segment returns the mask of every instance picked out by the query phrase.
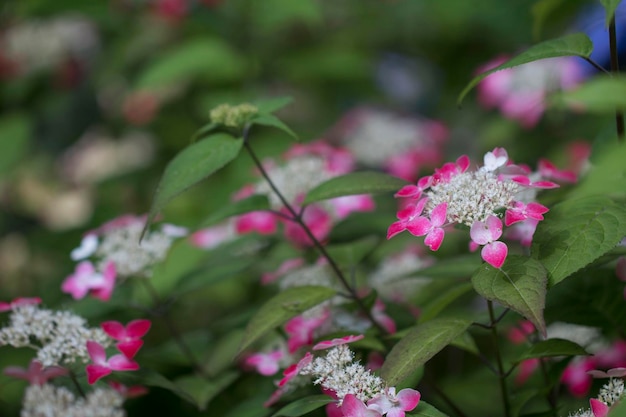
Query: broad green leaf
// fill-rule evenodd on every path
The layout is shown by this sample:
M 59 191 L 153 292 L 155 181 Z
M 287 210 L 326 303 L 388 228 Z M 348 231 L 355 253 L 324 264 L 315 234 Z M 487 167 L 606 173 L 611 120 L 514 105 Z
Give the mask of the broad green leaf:
M 504 63 L 490 70 L 484 72 L 473 78 L 463 90 L 460 94 L 457 100 L 457 104 L 460 105 L 465 96 L 481 81 L 489 75 L 497 71 L 506 69 L 542 59 L 566 56 L 577 56 L 589 58 L 593 50 L 593 45 L 590 39 L 584 33 L 575 33 L 558 38 L 545 41 L 535 45 Z
M 602 195 L 623 198 L 626 196 L 626 164 L 623 163 L 626 159 L 626 145 L 616 141 L 613 145 L 609 146 L 597 155 L 594 154 L 594 162 L 588 173 L 581 182 L 569 195 L 569 199 L 573 199 L 591 196 L 592 195 Z
M 10 170 L 26 153 L 29 144 L 31 127 L 30 121 L 24 114 L 8 114 L 0 118 L 0 175 L 4 174 Z
M 332 298 L 335 294 L 334 290 L 326 287 L 316 286 L 303 286 L 299 287 L 294 287 L 284 290 L 266 302 L 258 311 L 248 324 L 243 340 L 236 354 L 240 353 L 265 334 L 276 327 L 281 325 L 290 319 L 315 306 L 328 299 Z
M 196 400 L 191 394 L 184 390 L 176 384 L 155 371 L 143 368 L 137 371 L 120 373 L 115 377 L 126 385 L 143 385 L 163 388 L 173 393 L 188 402 L 194 405 L 197 405 Z
M 622 400 L 613 407 L 611 409 L 609 412 L 608 417 L 626 417 L 626 401 Z
M 270 413 L 270 409 L 265 407 L 264 404 L 267 401 L 271 394 L 270 392 L 266 393 L 261 391 L 251 398 L 242 398 L 231 406 L 233 407 L 226 412 L 219 417 L 267 417 Z
M 449 417 L 440 411 L 430 404 L 422 400 L 420 400 L 416 409 L 406 414 L 411 416 L 430 417 Z
M 617 109 L 626 109 L 626 77 L 620 76 L 610 76 L 606 75 L 596 77 L 584 83 L 575 89 L 567 91 L 560 91 L 553 94 L 550 98 L 550 102 L 557 107 L 563 107 L 573 109 L 578 112 L 582 111 L 587 112 L 605 114 L 614 114 Z
M 279 29 L 291 26 L 296 24 L 310 26 L 316 26 L 323 21 L 323 17 L 321 5 L 317 2 L 313 0 L 301 0 L 296 2 L 289 0 L 265 0 L 262 2 L 251 2 L 250 19 L 253 25 L 263 32 L 274 35 L 280 33 Z
M 154 217 L 167 203 L 179 194 L 217 171 L 237 156 L 243 144 L 243 139 L 233 137 L 224 133 L 217 133 L 205 139 L 190 145 L 177 154 L 167 165 L 155 194 L 146 225 L 146 229 Z
M 476 291 L 486 299 L 497 302 L 517 312 L 532 322 L 541 333 L 545 335 L 545 323 L 543 313 L 545 305 L 547 276 L 545 268 L 536 260 L 519 256 L 510 255 L 502 267 L 497 269 L 486 263 L 472 276 L 472 283 Z
M 536 41 L 540 38 L 541 32 L 547 18 L 554 12 L 558 10 L 563 7 L 563 3 L 567 2 L 569 0 L 538 0 L 532 7 L 531 12 L 533 16 L 533 37 Z
M 209 375 L 214 376 L 220 373 L 229 367 L 233 365 L 233 352 L 237 350 L 243 338 L 244 330 L 237 328 L 219 338 L 219 340 L 215 341 L 209 345 L 205 345 L 205 351 L 207 346 L 211 348 L 207 355 L 207 359 L 203 361 L 203 368 Z
M 271 114 L 260 114 L 253 118 L 251 122 L 253 124 L 264 126 L 273 127 L 278 129 L 291 136 L 294 140 L 299 140 L 297 134 L 292 130 L 283 122 L 275 116 Z
M 606 26 L 608 27 L 612 19 L 615 14 L 616 9 L 621 2 L 621 0 L 600 0 L 606 11 Z
M 471 353 L 477 356 L 481 355 L 480 354 L 478 347 L 475 341 L 470 332 L 466 331 L 459 336 L 450 343 L 450 345 L 466 351 Z
M 391 192 L 396 192 L 402 187 L 408 183 L 399 178 L 383 173 L 363 171 L 364 172 L 357 172 L 333 178 L 319 185 L 312 190 L 308 192 L 303 204 L 310 204 L 317 201 L 325 200 L 343 196 L 365 194 Z
M 282 416 L 287 417 L 299 417 L 335 401 L 332 398 L 326 395 L 314 395 L 297 400 L 280 409 L 280 410 L 273 414 L 272 417 L 278 417 Z
M 511 416 L 515 417 L 519 416 L 522 410 L 527 403 L 532 399 L 542 394 L 541 390 L 537 388 L 531 388 L 519 391 L 518 391 L 511 395 L 510 401 L 511 405 Z
M 392 349 L 385 361 L 380 371 L 381 375 L 390 386 L 394 386 L 406 378 L 417 368 L 421 366 L 448 345 L 469 327 L 470 321 L 458 319 L 442 319 L 430 320 L 411 329 Z
M 600 196 L 594 196 L 586 198 L 566 201 L 554 206 L 545 216 L 545 220 L 540 223 L 533 238 L 533 243 L 531 249 L 531 255 L 542 263 L 548 271 L 549 284 L 554 285 L 560 282 L 573 273 L 589 264 L 615 247 L 620 240 L 626 235 L 626 209 L 623 204 L 616 203 L 608 197 Z
M 153 361 L 160 364 L 177 365 L 188 366 L 192 365 L 189 358 L 186 353 L 182 351 L 180 346 L 175 340 L 171 339 L 157 346 L 152 346 L 148 349 L 142 350 L 142 354 L 149 360 Z M 213 343 L 212 337 L 205 331 L 197 331 L 187 332 L 179 336 L 195 357 L 200 358 L 206 351 L 207 347 Z
M 158 89 L 165 86 L 187 81 L 195 77 L 219 81 L 235 80 L 243 76 L 246 66 L 246 61 L 225 42 L 216 38 L 205 38 L 191 40 L 178 46 L 174 49 L 164 53 L 141 74 L 136 83 L 136 89 Z
M 349 243 L 343 244 L 327 245 L 326 250 L 339 265 L 346 266 L 353 266 L 357 264 L 377 246 L 380 240 L 378 237 L 370 236 Z
M 204 125 L 198 130 L 195 132 L 193 136 L 191 141 L 194 142 L 206 136 L 212 132 L 218 130 L 221 126 L 220 124 L 212 122 L 209 122 Z
M 555 338 L 537 342 L 527 350 L 519 356 L 516 362 L 520 362 L 527 359 L 538 358 L 562 356 L 569 356 L 590 355 L 585 349 L 576 343 L 563 339 Z
M 422 307 L 419 319 L 420 323 L 429 321 L 434 318 L 450 304 L 473 288 L 470 283 L 463 283 L 454 286 L 436 297 Z
M 249 197 L 236 201 L 224 205 L 213 213 L 202 222 L 201 227 L 209 226 L 217 223 L 227 218 L 255 211 L 261 211 L 270 210 L 269 202 L 266 195 L 251 195 Z
M 229 372 L 225 373 L 214 379 L 208 380 L 204 377 L 193 375 L 189 375 L 177 378 L 174 382 L 180 389 L 188 393 L 194 400 L 198 409 L 202 411 L 205 410 L 209 402 L 229 385 L 236 380 L 240 373 L 233 371 Z
M 279 110 L 288 105 L 293 101 L 293 97 L 276 97 L 257 101 L 253 104 L 258 108 L 259 113 L 270 114 L 268 113 L 273 113 Z

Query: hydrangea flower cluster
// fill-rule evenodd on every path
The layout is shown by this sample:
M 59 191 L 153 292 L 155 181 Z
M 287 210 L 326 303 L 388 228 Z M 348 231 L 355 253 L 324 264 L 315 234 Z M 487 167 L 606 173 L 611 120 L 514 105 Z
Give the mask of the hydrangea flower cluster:
M 548 94 L 555 91 L 571 89 L 583 81 L 583 74 L 576 58 L 572 57 L 561 57 L 535 61 L 509 69 L 498 71 L 486 77 L 478 86 L 479 101 L 487 108 L 498 107 L 505 117 L 518 121 L 524 128 L 532 128 L 537 124 L 545 110 L 545 99 Z M 499 57 L 483 65 L 477 72 L 482 73 L 500 65 L 506 61 L 508 57 Z
M 465 154 L 452 163 L 446 163 L 432 175 L 420 178 L 416 184 L 404 187 L 395 195 L 409 200 L 397 214 L 398 220 L 389 227 L 387 235 L 388 239 L 406 230 L 416 236 L 425 236 L 424 243 L 433 251 L 438 250 L 444 238 L 445 228 L 453 224 L 465 225 L 470 228 L 471 249 L 483 246 L 481 255 L 484 260 L 496 268 L 500 268 L 505 261 L 508 253 L 508 246 L 499 240 L 503 233 L 502 216 L 507 227 L 519 222 L 531 222 L 531 226 L 542 219 L 548 208 L 534 201 L 536 188 L 558 188 L 556 183 L 536 178 L 527 167 L 512 164 L 504 148 L 495 148 L 493 152 L 485 153 L 483 166 L 475 170 L 469 171 L 470 160 Z
M 106 388 L 98 388 L 86 394 L 84 398 L 77 398 L 72 392 L 65 388 L 47 384 L 39 385 L 35 384 L 29 386 L 25 391 L 21 413 L 21 417 L 39 417 L 43 416 L 56 417 L 125 417 L 126 413 L 122 407 L 125 398 L 114 389 Z
M 36 305 L 28 304 L 19 305 L 12 309 L 8 325 L 0 330 L 0 346 L 9 345 L 15 347 L 29 347 L 37 350 L 36 358 L 44 367 L 55 366 L 73 363 L 77 361 L 87 362 L 89 356 L 86 346 L 88 341 L 95 341 L 104 346 L 111 345 L 111 339 L 104 331 L 98 328 L 88 328 L 85 319 L 67 311 L 56 311 L 40 308 Z
M 62 291 L 70 294 L 75 299 L 79 299 L 89 294 L 104 301 L 108 301 L 112 294 L 117 277 L 125 278 L 134 277 L 150 277 L 152 266 L 164 259 L 174 240 L 187 234 L 186 229 L 168 224 L 163 224 L 160 229 L 147 232 L 140 243 L 140 238 L 145 222 L 145 216 L 124 215 L 108 222 L 98 228 L 87 233 L 83 239 L 80 246 L 71 252 L 71 258 L 75 261 L 81 261 L 76 267 L 74 273 L 67 277 L 62 285 Z
M 341 119 L 330 134 L 346 147 L 354 156 L 357 163 L 367 167 L 383 169 L 391 174 L 410 181 L 415 181 L 420 170 L 424 167 L 432 167 L 441 162 L 442 156 L 442 145 L 446 142 L 448 135 L 448 130 L 441 122 L 396 114 L 372 108 L 361 107 L 350 111 Z
M 573 414 L 569 414 L 569 417 L 604 417 L 608 416 L 610 409 L 621 401 L 625 397 L 624 390 L 624 382 L 621 378 L 626 375 L 626 368 L 615 368 L 606 372 L 600 371 L 589 371 L 594 376 L 600 378 L 609 378 L 609 380 L 600 390 L 597 398 L 593 398 L 589 400 L 590 405 L 590 409 L 582 409 Z

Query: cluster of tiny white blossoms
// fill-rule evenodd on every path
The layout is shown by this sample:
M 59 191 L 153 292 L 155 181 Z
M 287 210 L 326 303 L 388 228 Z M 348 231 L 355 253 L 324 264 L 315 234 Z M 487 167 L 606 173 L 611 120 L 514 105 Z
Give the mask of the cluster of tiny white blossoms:
M 126 215 L 113 220 L 102 226 L 94 232 L 88 233 L 83 240 L 80 247 L 76 248 L 71 255 L 72 259 L 76 261 L 92 257 L 98 260 L 97 264 L 99 270 L 103 270 L 107 264 L 113 262 L 117 276 L 124 278 L 135 276 L 150 276 L 152 266 L 164 259 L 174 240 L 187 234 L 186 230 L 177 226 L 165 224 L 158 229 L 149 231 L 141 238 L 145 222 L 145 216 L 138 216 Z
M 385 391 L 386 385 L 383 379 L 373 374 L 359 363 L 354 361 L 354 353 L 345 345 L 341 345 L 331 348 L 325 356 L 317 357 L 299 371 L 300 375 L 311 375 L 315 378 L 313 383 L 335 392 L 338 399 L 339 406 L 347 394 L 352 394 L 361 401 L 365 402 L 377 396 L 382 395 Z
M 97 388 L 86 394 L 86 398 L 76 398 L 74 394 L 65 388 L 46 384 L 40 385 L 35 384 L 28 386 L 25 392 L 21 417 L 103 417 L 123 417 L 127 415 L 122 407 L 125 398 L 115 390 L 107 388 Z
M 79 360 L 85 363 L 90 359 L 85 344 L 90 340 L 95 341 L 104 346 L 111 345 L 111 340 L 101 328 L 89 328 L 85 319 L 67 311 L 56 311 L 45 309 L 41 309 L 34 305 L 25 305 L 14 308 L 11 313 L 8 325 L 0 330 L 0 346 L 10 345 L 14 347 L 30 347 L 37 350 L 36 358 L 41 362 L 44 367 L 73 363 Z
M 592 406 L 592 409 L 581 409 L 573 414 L 570 413 L 568 417 L 597 417 L 600 415 L 606 415 L 611 407 L 615 405 L 624 398 L 624 381 L 620 378 L 610 378 L 608 382 L 600 389 L 597 399 L 591 399 L 590 402 Z

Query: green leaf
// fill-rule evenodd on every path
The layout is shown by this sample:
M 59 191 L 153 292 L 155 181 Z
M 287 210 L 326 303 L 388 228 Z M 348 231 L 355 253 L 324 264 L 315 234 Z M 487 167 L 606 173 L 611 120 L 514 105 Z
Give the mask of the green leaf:
M 238 378 L 239 372 L 231 371 L 221 375 L 215 379 L 209 381 L 204 377 L 193 375 L 189 375 L 178 378 L 175 380 L 175 384 L 182 390 L 188 393 L 193 398 L 198 409 L 202 411 L 205 410 L 209 402 L 217 395 Z
M 566 56 L 577 56 L 589 58 L 593 50 L 593 45 L 590 39 L 584 33 L 575 33 L 558 38 L 545 41 L 535 45 L 504 63 L 490 70 L 484 72 L 473 78 L 463 90 L 456 101 L 459 106 L 466 95 L 470 91 L 481 81 L 489 75 L 497 71 L 510 68 L 542 59 Z
M 527 359 L 538 358 L 564 356 L 571 356 L 590 355 L 585 349 L 576 343 L 563 339 L 555 338 L 537 342 L 527 350 L 519 356 L 516 362 L 520 362 Z
M 545 220 L 539 224 L 533 238 L 533 243 L 531 249 L 531 255 L 542 263 L 548 271 L 549 284 L 554 285 L 560 282 L 573 273 L 589 264 L 615 247 L 626 234 L 626 210 L 622 204 L 618 204 L 609 198 L 602 196 L 595 196 L 586 198 L 566 201 L 554 206 L 545 216 Z
M 422 400 L 420 400 L 416 409 L 406 415 L 425 417 L 449 417 L 440 411 L 430 404 Z
M 560 91 L 551 95 L 550 100 L 551 104 L 557 107 L 562 107 L 579 111 L 603 114 L 614 114 L 617 109 L 626 109 L 626 77 L 605 75 L 596 77 L 584 83 L 575 89 L 567 91 Z
M 346 266 L 353 266 L 357 264 L 366 256 L 375 249 L 378 244 L 380 239 L 374 236 L 370 236 L 349 243 L 341 244 L 327 245 L 326 250 L 339 265 Z
M 275 116 L 270 114 L 260 114 L 253 118 L 251 122 L 253 124 L 270 127 L 276 128 L 291 136 L 294 140 L 299 140 L 298 136 L 288 126 Z
M 466 351 L 478 356 L 480 355 L 480 353 L 476 343 L 471 334 L 467 331 L 459 336 L 450 343 L 450 345 Z
M 253 104 L 258 108 L 259 113 L 267 114 L 276 112 L 289 104 L 293 101 L 293 97 L 275 97 L 273 98 L 257 101 Z
M 538 0 L 532 7 L 531 12 L 533 16 L 533 37 L 536 41 L 540 38 L 541 32 L 547 18 L 553 13 L 559 10 L 567 0 Z
M 402 187 L 408 183 L 399 178 L 383 173 L 362 171 L 332 178 L 319 185 L 312 190 L 308 192 L 303 204 L 310 204 L 318 201 L 330 199 L 343 196 L 375 193 L 396 192 Z
M 526 404 L 532 399 L 537 396 L 541 394 L 541 390 L 535 388 L 531 388 L 520 391 L 515 392 L 511 397 L 511 413 L 513 417 L 519 416 L 519 415 Z
M 335 401 L 332 398 L 326 395 L 315 395 L 299 399 L 282 408 L 270 417 L 278 417 L 282 416 L 287 417 L 298 417 L 308 413 Z
M 165 86 L 187 81 L 197 77 L 218 81 L 227 81 L 239 79 L 244 73 L 247 64 L 244 59 L 240 56 L 225 42 L 216 38 L 205 38 L 191 40 L 178 46 L 174 49 L 164 53 L 143 72 L 136 81 L 136 89 L 158 89 Z
M 276 327 L 281 325 L 290 319 L 315 306 L 328 299 L 332 298 L 335 294 L 334 290 L 326 287 L 316 286 L 303 286 L 299 287 L 294 287 L 284 290 L 269 300 L 263 305 L 248 324 L 243 340 L 237 352 L 240 353 L 265 334 Z
M 233 137 L 224 133 L 217 133 L 201 141 L 191 144 L 179 153 L 170 161 L 165 170 L 156 191 L 146 224 L 146 229 L 154 217 L 167 203 L 179 194 L 214 173 L 236 157 L 243 146 L 243 139 Z
M 544 267 L 535 259 L 518 256 L 510 255 L 502 267 L 497 269 L 488 264 L 484 264 L 472 277 L 472 283 L 476 291 L 486 299 L 497 302 L 517 312 L 532 322 L 541 333 L 545 335 L 545 323 L 543 313 L 545 305 L 547 275 Z
M 455 278 L 470 277 L 476 270 L 480 266 L 482 262 L 478 256 L 473 254 L 469 255 L 460 256 L 448 259 L 446 262 L 438 262 L 431 266 L 415 271 L 421 276 L 435 278 Z
M 469 283 L 461 283 L 461 284 L 454 286 L 448 290 L 433 299 L 422 307 L 419 319 L 420 323 L 429 321 L 434 318 L 450 304 L 461 296 L 469 291 L 473 286 Z
M 203 368 L 209 375 L 214 376 L 220 373 L 229 367 L 233 365 L 233 353 L 240 345 L 244 335 L 244 330 L 240 328 L 236 328 L 224 335 L 218 340 L 213 342 L 209 345 L 205 345 L 205 352 L 207 347 L 210 347 L 210 351 L 207 356 L 207 359 L 203 361 Z
M 410 375 L 416 368 L 423 365 L 436 354 L 448 345 L 468 328 L 471 322 L 467 320 L 444 318 L 429 321 L 411 329 L 392 349 L 385 361 L 380 371 L 381 375 L 390 386 L 394 386 Z
M 573 199 L 597 195 L 610 196 L 620 198 L 626 197 L 626 164 L 623 163 L 626 159 L 626 144 L 616 143 L 594 156 L 594 162 L 587 175 L 583 179 L 581 183 L 568 195 L 569 199 Z
M 171 339 L 163 342 L 159 345 L 153 346 L 144 351 L 142 349 L 142 354 L 146 359 L 160 364 L 164 364 L 181 366 L 191 366 L 193 365 L 186 353 L 182 351 L 179 344 L 175 340 Z M 214 341 L 206 331 L 200 331 L 197 330 L 181 334 L 180 337 L 195 357 L 200 357 L 206 352 L 207 346 L 212 346 Z
M 626 401 L 622 400 L 613 407 L 611 409 L 609 412 L 608 417 L 626 417 Z
M 168 390 L 186 401 L 194 405 L 197 405 L 196 400 L 192 395 L 162 375 L 146 368 L 143 368 L 137 371 L 121 373 L 115 376 L 122 382 L 127 385 L 142 385 L 158 387 Z
M 251 195 L 249 197 L 223 205 L 222 207 L 212 214 L 202 222 L 201 227 L 210 226 L 230 217 L 256 211 L 260 211 L 271 210 L 267 196 L 263 195 Z
M 171 291 L 170 295 L 174 296 L 178 296 L 201 289 L 209 285 L 229 279 L 233 278 L 242 273 L 249 267 L 258 262 L 258 259 L 253 257 L 247 257 L 243 259 L 240 257 L 232 256 L 218 260 L 214 260 L 210 263 L 206 263 L 202 268 L 185 275 L 178 283 L 178 285 Z
M 600 1 L 606 10 L 606 24 L 607 28 L 609 26 L 612 19 L 615 14 L 615 11 L 618 6 L 621 2 L 621 0 L 600 0 Z
M 30 141 L 31 127 L 30 120 L 23 114 L 14 113 L 3 116 L 0 120 L 0 174 L 7 173 L 26 153 Z

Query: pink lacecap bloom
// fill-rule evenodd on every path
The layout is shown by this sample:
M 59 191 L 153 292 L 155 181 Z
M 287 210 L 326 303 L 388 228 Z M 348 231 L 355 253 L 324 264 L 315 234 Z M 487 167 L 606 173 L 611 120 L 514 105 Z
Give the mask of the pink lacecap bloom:
M 363 339 L 365 335 L 350 335 L 339 338 L 335 338 L 331 340 L 327 340 L 320 342 L 313 346 L 312 350 L 319 350 L 328 349 L 332 347 L 354 342 Z
M 507 336 L 510 341 L 515 344 L 521 344 L 527 340 L 527 336 L 533 334 L 535 331 L 535 327 L 530 321 L 526 320 L 522 320 L 517 323 L 515 327 L 513 327 L 508 331 Z
M 318 140 L 310 143 L 299 143 L 292 146 L 283 156 L 287 159 L 293 157 L 310 154 L 320 156 L 326 159 L 326 169 L 331 173 L 335 175 L 340 175 L 348 173 L 354 170 L 355 166 L 355 162 L 353 157 L 347 149 L 334 147 L 323 140 Z
M 375 208 L 375 204 L 373 198 L 369 195 L 349 195 L 347 196 L 338 197 L 328 201 L 333 208 L 335 215 L 338 220 L 344 219 L 350 214 L 354 212 L 364 212 L 373 211 Z
M 522 246 L 529 247 L 531 246 L 534 233 L 538 224 L 539 220 L 531 219 L 527 219 L 527 220 L 513 224 L 506 232 L 506 238 L 514 240 L 519 241 Z
M 515 378 L 515 384 L 522 385 L 526 382 L 539 366 L 540 360 L 537 358 L 527 359 L 522 361 L 519 365 L 518 372 Z
M 304 357 L 299 360 L 298 362 L 291 365 L 284 370 L 283 374 L 283 378 L 279 381 L 278 386 L 281 388 L 285 386 L 288 382 L 294 378 L 299 374 L 300 370 L 312 362 L 313 358 L 310 352 L 307 352 Z
M 562 375 L 561 380 L 567 387 L 571 394 L 577 397 L 583 397 L 587 395 L 592 385 L 592 377 L 587 373 L 596 367 L 595 362 L 593 358 L 582 358 L 573 361 L 568 365 Z
M 273 375 L 278 372 L 280 360 L 285 357 L 285 353 L 283 350 L 280 349 L 266 353 L 256 353 L 249 356 L 244 360 L 245 365 L 255 368 L 260 375 L 269 376 Z
M 288 273 L 303 266 L 305 261 L 301 258 L 292 258 L 294 259 L 289 259 L 283 262 L 275 272 L 266 273 L 262 274 L 261 283 L 265 285 L 273 282 Z
M 561 170 L 554 165 L 553 163 L 546 159 L 540 159 L 538 163 L 538 169 L 540 174 L 542 178 L 551 179 L 568 183 L 576 183 L 578 179 L 577 175 L 574 171 L 568 170 Z
M 121 394 L 124 398 L 129 399 L 138 397 L 142 396 L 148 393 L 148 388 L 139 385 L 131 386 L 129 387 L 119 382 L 115 381 L 109 381 L 108 383 L 111 388 Z
M 38 360 L 32 360 L 27 369 L 19 367 L 12 366 L 4 368 L 4 374 L 15 378 L 27 380 L 31 385 L 43 385 L 49 380 L 61 376 L 69 375 L 69 370 L 59 366 L 54 366 L 44 367 Z
M 129 322 L 126 326 L 116 321 L 108 321 L 101 323 L 102 330 L 113 339 L 119 341 L 116 345 L 117 349 L 125 356 L 130 359 L 134 357 L 143 344 L 142 338 L 149 330 L 151 326 L 151 322 L 146 319 L 138 319 Z
M 324 241 L 332 229 L 332 219 L 329 213 L 320 206 L 315 204 L 311 204 L 305 208 L 302 218 L 303 222 L 307 225 L 315 238 L 319 241 Z M 285 221 L 284 233 L 286 238 L 291 242 L 298 246 L 305 247 L 311 246 L 314 244 L 300 225 L 292 221 Z
M 502 222 L 497 216 L 490 215 L 485 222 L 475 221 L 470 230 L 470 236 L 472 240 L 479 245 L 484 245 L 481 254 L 482 259 L 491 265 L 496 268 L 500 268 L 503 264 L 508 253 L 508 248 L 505 243 L 498 241 L 502 234 Z
M 237 234 L 244 234 L 254 232 L 264 235 L 271 235 L 276 233 L 278 221 L 275 214 L 267 211 L 254 211 L 237 216 L 235 222 L 235 226 Z
M 604 368 L 622 368 L 626 367 L 626 341 L 622 340 L 616 340 L 610 345 L 594 353 L 594 357 L 596 366 Z
M 86 366 L 86 371 L 89 384 L 93 384 L 100 379 L 112 373 L 112 371 L 131 371 L 138 370 L 139 366 L 136 362 L 122 354 L 118 354 L 111 357 L 107 360 L 104 347 L 94 341 L 88 341 L 86 345 L 88 353 L 93 363 Z
M 93 264 L 88 261 L 82 261 L 76 267 L 74 273 L 66 278 L 62 284 L 62 291 L 68 293 L 75 299 L 80 299 L 84 297 L 89 293 L 94 297 L 104 301 L 108 301 L 112 294 L 115 285 L 116 271 L 115 264 L 111 261 L 106 263 L 101 273 L 97 272 Z
M 384 393 L 379 395 L 368 401 L 367 406 L 383 415 L 387 415 L 389 417 L 404 417 L 406 411 L 411 411 L 416 408 L 420 400 L 421 394 L 417 391 L 413 389 L 407 388 L 400 390 L 396 395 L 395 387 L 389 387 Z
M 190 240 L 191 244 L 197 247 L 205 249 L 211 249 L 218 246 L 234 235 L 231 229 L 228 225 L 219 225 L 199 230 L 190 235 Z
M 288 335 L 288 349 L 289 353 L 293 353 L 301 347 L 312 344 L 313 340 L 313 332 L 325 322 L 330 315 L 328 311 L 324 311 L 324 313 L 318 317 L 306 318 L 302 316 L 297 316 L 289 320 L 285 325 L 285 330 Z
M 0 302 L 0 312 L 10 311 L 14 309 L 22 306 L 31 305 L 36 305 L 41 303 L 41 298 L 37 297 L 19 297 L 9 302 Z

